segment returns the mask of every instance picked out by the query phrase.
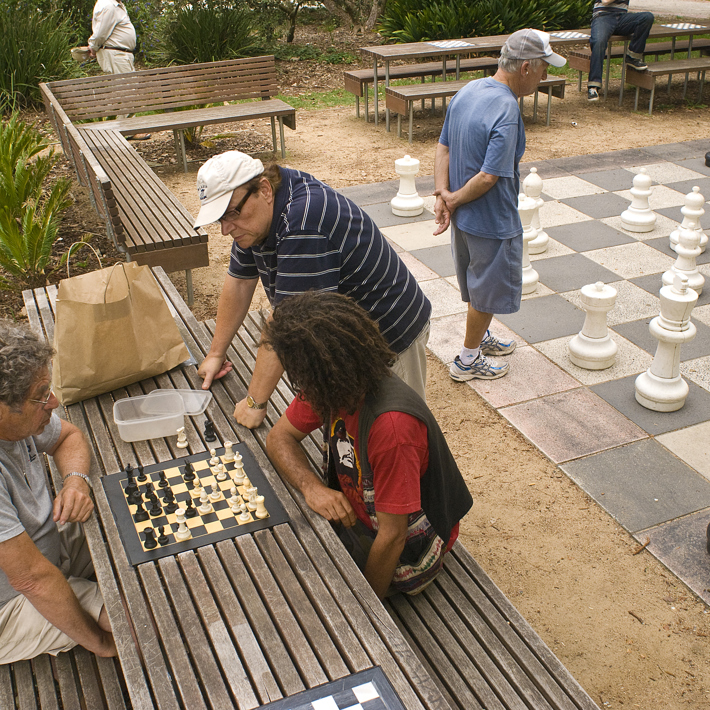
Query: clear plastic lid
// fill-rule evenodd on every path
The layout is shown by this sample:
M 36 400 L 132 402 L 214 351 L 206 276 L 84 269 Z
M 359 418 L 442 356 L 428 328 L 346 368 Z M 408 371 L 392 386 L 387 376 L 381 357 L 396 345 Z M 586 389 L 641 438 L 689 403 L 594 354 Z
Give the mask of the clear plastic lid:
M 212 393 L 207 390 L 176 389 L 174 390 L 155 390 L 150 393 L 148 397 L 154 396 L 159 397 L 166 393 L 172 393 L 179 394 L 182 398 L 184 405 L 185 414 L 189 416 L 198 416 L 204 412 L 212 399 Z

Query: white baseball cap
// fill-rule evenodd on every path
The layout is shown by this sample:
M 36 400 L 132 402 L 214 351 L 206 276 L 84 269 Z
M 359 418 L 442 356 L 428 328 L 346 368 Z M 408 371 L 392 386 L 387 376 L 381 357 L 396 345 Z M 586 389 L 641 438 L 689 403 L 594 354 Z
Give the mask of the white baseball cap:
M 501 55 L 514 59 L 527 60 L 542 58 L 549 64 L 556 67 L 562 67 L 567 63 L 565 58 L 553 52 L 550 46 L 550 35 L 545 32 L 530 28 L 519 30 L 510 35 L 501 51 Z
M 264 172 L 264 167 L 262 162 L 238 151 L 227 151 L 208 160 L 199 170 L 197 176 L 197 189 L 201 206 L 194 227 L 198 227 L 215 222 L 225 213 L 235 189 L 246 183 Z

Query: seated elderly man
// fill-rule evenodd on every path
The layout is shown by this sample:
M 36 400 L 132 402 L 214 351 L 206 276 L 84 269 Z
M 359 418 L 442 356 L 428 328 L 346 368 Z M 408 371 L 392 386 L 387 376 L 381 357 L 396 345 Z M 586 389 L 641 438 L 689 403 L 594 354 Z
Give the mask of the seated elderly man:
M 309 507 L 336 525 L 338 532 L 375 592 L 381 598 L 396 590 L 413 595 L 423 590 L 441 570 L 444 556 L 457 539 L 460 520 L 471 507 L 472 499 L 435 418 L 420 396 L 389 369 L 396 356 L 374 323 L 356 302 L 341 294 L 309 292 L 283 299 L 264 329 L 262 344 L 274 351 L 299 394 L 267 436 L 267 451 L 279 474 L 300 491 Z M 328 487 L 311 469 L 298 442 L 325 422 L 329 446 Z
M 116 650 L 98 584 L 86 578 L 94 573 L 80 523 L 86 521 L 93 510 L 88 475 L 90 454 L 82 432 L 53 413 L 59 402 L 52 392 L 50 368 L 53 349 L 25 327 L 6 321 L 0 321 L 0 664 L 32 658 L 43 653 L 57 654 L 78 644 L 100 656 L 115 656 Z M 63 479 L 63 487 L 53 501 L 43 461 L 43 451 L 52 456 Z

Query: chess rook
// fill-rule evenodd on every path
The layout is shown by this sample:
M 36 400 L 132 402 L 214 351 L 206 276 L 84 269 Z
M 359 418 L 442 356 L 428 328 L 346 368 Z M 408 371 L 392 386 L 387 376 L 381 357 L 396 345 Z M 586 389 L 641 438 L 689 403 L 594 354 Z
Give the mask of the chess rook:
M 650 209 L 649 200 L 651 193 L 651 186 L 652 180 L 650 176 L 646 174 L 645 168 L 641 168 L 639 173 L 633 179 L 633 186 L 630 191 L 632 195 L 632 201 L 630 206 L 622 212 L 621 217 L 622 224 L 625 229 L 632 232 L 641 233 L 653 231 L 656 221 L 656 214 Z
M 680 350 L 682 345 L 692 340 L 696 334 L 696 327 L 690 320 L 691 313 L 698 299 L 697 293 L 689 287 L 685 276 L 676 274 L 672 285 L 662 287 L 660 291 L 661 314 L 653 319 L 649 326 L 650 333 L 659 341 L 651 367 L 646 372 L 639 375 L 635 382 L 635 399 L 643 406 L 654 411 L 667 412 L 676 411 L 684 406 L 689 390 L 688 385 L 680 375 Z
M 698 232 L 692 229 L 687 229 L 681 226 L 679 230 L 679 242 L 676 246 L 675 250 L 678 255 L 676 261 L 671 268 L 662 275 L 663 286 L 673 285 L 676 274 L 687 278 L 688 286 L 701 296 L 704 284 L 704 276 L 699 272 L 696 259 L 701 253 L 699 244 L 700 240 Z
M 523 182 L 523 191 L 526 196 L 536 201 L 536 208 L 533 214 L 532 223 L 532 227 L 535 231 L 535 235 L 528 245 L 528 254 L 538 254 L 543 253 L 547 250 L 549 242 L 549 235 L 541 228 L 540 213 L 540 209 L 544 203 L 541 195 L 543 188 L 543 182 L 538 173 L 537 168 L 532 167 L 528 175 Z
M 224 447 L 225 451 L 222 457 L 225 463 L 230 463 L 235 461 L 235 455 L 233 449 L 233 442 L 228 440 L 224 440 Z
M 581 288 L 581 299 L 586 315 L 582 330 L 568 342 L 568 351 L 570 359 L 577 366 L 590 370 L 600 370 L 608 368 L 614 365 L 618 347 L 609 334 L 607 324 L 607 314 L 615 304 L 617 293 L 616 289 L 601 282 L 595 284 L 587 285 Z
M 420 161 L 405 154 L 405 157 L 395 161 L 395 171 L 400 177 L 400 183 L 399 190 L 396 196 L 391 200 L 390 205 L 394 215 L 407 217 L 413 217 L 422 214 L 424 207 L 424 200 L 418 195 L 415 182 L 415 177 L 419 170 Z
M 704 195 L 700 194 L 699 187 L 695 186 L 685 197 L 685 203 L 681 210 L 683 217 L 680 227 L 693 230 L 699 232 L 701 254 L 705 251 L 708 239 L 702 228 L 700 221 L 705 212 L 703 208 L 705 201 Z M 671 232 L 669 239 L 671 249 L 675 250 L 679 242 L 680 228 Z
M 539 276 L 537 272 L 532 268 L 529 257 L 529 243 L 535 238 L 536 234 L 532 224 L 533 214 L 537 208 L 536 201 L 532 198 L 527 197 L 524 193 L 519 195 L 518 209 L 523 229 L 523 247 L 522 270 L 522 291 L 523 295 L 532 293 L 536 290 Z

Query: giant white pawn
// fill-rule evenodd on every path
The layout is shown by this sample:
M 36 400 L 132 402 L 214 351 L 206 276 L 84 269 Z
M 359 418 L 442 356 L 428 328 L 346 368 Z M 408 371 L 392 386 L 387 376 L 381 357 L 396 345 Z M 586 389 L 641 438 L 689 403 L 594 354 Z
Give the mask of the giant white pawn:
M 699 232 L 701 253 L 704 253 L 708 240 L 708 236 L 703 232 L 700 220 L 705 212 L 703 206 L 705 202 L 705 198 L 700 192 L 699 187 L 695 186 L 685 197 L 685 203 L 681 210 L 683 217 L 680 227 L 690 229 Z M 680 229 L 676 229 L 670 233 L 670 248 L 674 250 L 679 242 Z
M 573 337 L 568 344 L 569 357 L 574 364 L 585 369 L 594 370 L 600 370 L 608 368 L 614 365 L 618 347 L 609 334 L 607 324 L 607 314 L 615 304 L 617 293 L 615 288 L 600 282 L 595 283 L 581 288 L 582 302 L 586 315 L 583 327 L 580 333 Z
M 664 285 L 669 286 L 673 284 L 675 275 L 681 275 L 687 278 L 689 288 L 693 289 L 700 297 L 704 284 L 704 276 L 698 270 L 696 259 L 700 255 L 699 232 L 681 227 L 679 229 L 679 242 L 676 246 L 677 259 L 671 268 L 663 274 L 662 279 Z
M 643 406 L 654 411 L 667 412 L 676 411 L 684 406 L 689 390 L 688 385 L 680 375 L 680 350 L 682 345 L 692 340 L 696 334 L 696 328 L 689 318 L 698 298 L 697 292 L 688 287 L 686 276 L 675 274 L 673 285 L 662 287 L 660 291 L 661 314 L 653 319 L 649 326 L 650 333 L 658 340 L 657 349 L 650 368 L 635 380 L 635 398 Z
M 532 224 L 532 219 L 536 206 L 536 201 L 532 198 L 528 197 L 524 194 L 519 195 L 518 209 L 523 229 L 523 247 L 522 270 L 522 294 L 529 294 L 535 292 L 538 282 L 539 274 L 532 268 L 529 257 L 529 243 L 535 238 L 536 234 Z
M 535 237 L 529 244 L 529 254 L 537 254 L 544 253 L 547 249 L 549 241 L 549 235 L 542 229 L 540 219 L 540 209 L 545 202 L 541 197 L 543 186 L 543 182 L 537 172 L 537 168 L 532 167 L 529 174 L 523 182 L 523 191 L 526 196 L 536 200 L 536 209 L 533 215 L 532 225 L 535 230 Z
M 646 174 L 645 168 L 641 168 L 639 173 L 633 178 L 633 186 L 630 191 L 632 195 L 632 200 L 631 204 L 621 215 L 621 220 L 624 228 L 629 231 L 639 233 L 652 231 L 656 222 L 656 215 L 651 209 L 649 203 L 649 198 L 651 194 L 651 186 L 652 180 L 650 176 Z
M 398 193 L 391 201 L 390 205 L 393 213 L 398 216 L 413 217 L 422 214 L 424 207 L 424 200 L 418 195 L 415 182 L 415 177 L 419 170 L 420 161 L 405 154 L 405 157 L 395 161 L 395 170 L 400 177 L 400 184 Z

